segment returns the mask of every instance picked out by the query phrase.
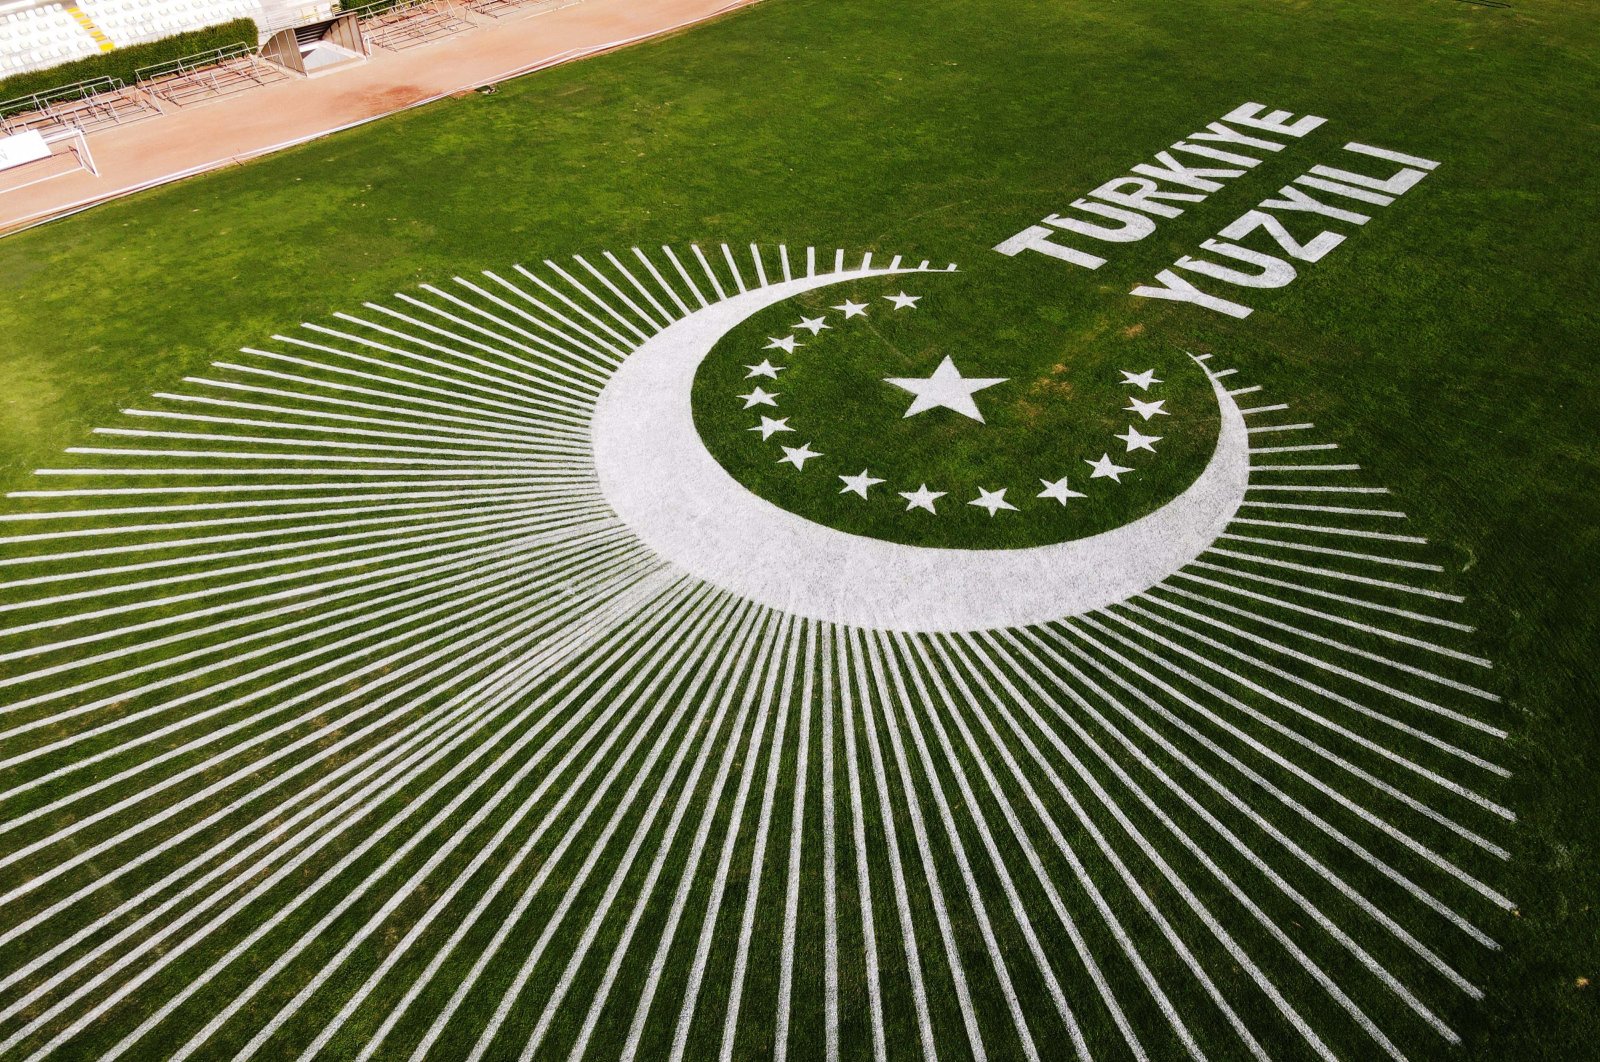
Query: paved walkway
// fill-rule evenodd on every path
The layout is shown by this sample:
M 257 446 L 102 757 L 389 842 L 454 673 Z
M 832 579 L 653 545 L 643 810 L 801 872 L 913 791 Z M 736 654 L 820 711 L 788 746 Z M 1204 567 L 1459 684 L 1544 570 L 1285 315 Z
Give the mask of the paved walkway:
M 394 53 L 375 48 L 369 62 L 318 79 L 295 79 L 239 93 L 230 98 L 180 109 L 164 103 L 165 116 L 91 134 L 88 141 L 101 174 L 97 178 L 82 170 L 0 195 L 0 233 L 8 232 L 149 187 L 232 164 L 450 94 L 659 34 L 746 4 L 754 0 L 587 0 L 551 13 L 495 20 L 477 15 L 479 26 L 436 43 Z

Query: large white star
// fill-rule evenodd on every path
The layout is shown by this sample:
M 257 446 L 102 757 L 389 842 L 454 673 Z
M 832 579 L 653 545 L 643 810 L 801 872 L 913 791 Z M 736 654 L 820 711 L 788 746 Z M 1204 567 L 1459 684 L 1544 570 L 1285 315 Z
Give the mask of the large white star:
M 847 299 L 846 303 L 832 308 L 843 312 L 847 320 L 856 316 L 862 316 L 866 315 L 867 309 L 867 304 L 860 304 L 852 302 Z
M 779 463 L 792 463 L 797 470 L 803 470 L 805 462 L 823 454 L 811 450 L 809 442 L 797 447 L 782 447 L 785 453 L 784 457 L 779 459 Z
M 1008 488 L 1002 488 L 996 491 L 989 491 L 979 487 L 980 496 L 976 499 L 969 501 L 969 505 L 977 506 L 987 510 L 991 518 L 1001 509 L 1017 511 L 1017 507 L 1006 501 L 1004 497 Z
M 1130 425 L 1125 433 L 1116 437 L 1124 441 L 1128 452 L 1139 449 L 1155 452 L 1154 443 L 1160 441 L 1161 437 L 1144 435 Z
M 1124 377 L 1123 384 L 1137 386 L 1143 391 L 1147 391 L 1152 384 L 1164 382 L 1155 378 L 1155 370 L 1151 369 L 1137 375 L 1127 370 L 1119 370 Z
M 794 430 L 788 426 L 788 417 L 776 419 L 762 416 L 760 424 L 746 430 L 761 432 L 763 441 L 767 440 L 774 434 L 780 432 L 790 432 Z
M 795 330 L 803 329 L 807 330 L 814 336 L 824 329 L 831 329 L 831 326 L 825 323 L 825 317 L 819 317 L 814 319 L 803 317 L 800 323 L 794 326 Z
M 864 469 L 858 476 L 842 476 L 838 477 L 845 485 L 838 493 L 856 493 L 865 500 L 868 496 L 869 487 L 886 481 L 882 479 L 871 477 L 868 469 Z
M 930 409 L 941 407 L 948 408 L 980 422 L 985 421 L 972 396 L 977 391 L 1005 382 L 1008 378 L 963 378 L 950 357 L 946 356 L 929 378 L 886 378 L 885 382 L 910 392 L 916 397 L 904 416 L 908 418 Z
M 916 303 L 920 300 L 921 296 L 910 296 L 903 291 L 896 295 L 888 295 L 883 297 L 894 304 L 896 309 L 912 308 L 916 308 Z
M 757 385 L 750 393 L 739 395 L 739 398 L 744 399 L 745 403 L 743 408 L 748 409 L 758 405 L 776 406 L 777 393 L 770 393 L 765 391 Z
M 792 335 L 779 338 L 777 337 L 769 338 L 769 343 L 764 349 L 780 349 L 789 354 L 793 354 L 798 345 L 797 338 Z
M 784 366 L 773 366 L 768 359 L 756 365 L 748 365 L 746 379 L 761 377 L 776 379 L 778 372 L 783 371 Z
M 1120 484 L 1120 475 L 1133 471 L 1132 468 L 1116 465 L 1109 456 L 1109 454 L 1103 454 L 1102 458 L 1097 461 L 1092 461 L 1085 459 L 1085 463 L 1090 465 L 1093 470 L 1089 478 L 1109 478 Z
M 945 496 L 947 492 L 939 491 L 930 491 L 928 487 L 924 482 L 915 492 L 899 492 L 900 496 L 907 500 L 907 511 L 916 508 L 924 509 L 929 512 L 936 514 L 935 503 L 937 499 Z
M 1047 498 L 1059 501 L 1061 505 L 1065 506 L 1070 498 L 1085 498 L 1085 494 L 1071 490 L 1068 486 L 1068 477 L 1064 476 L 1057 481 L 1053 482 L 1041 478 L 1040 482 L 1047 488 L 1036 496 L 1042 498 Z
M 1171 415 L 1162 408 L 1165 400 L 1158 400 L 1151 402 L 1144 402 L 1130 396 L 1130 406 L 1124 407 L 1125 411 L 1137 413 L 1147 422 L 1153 415 Z

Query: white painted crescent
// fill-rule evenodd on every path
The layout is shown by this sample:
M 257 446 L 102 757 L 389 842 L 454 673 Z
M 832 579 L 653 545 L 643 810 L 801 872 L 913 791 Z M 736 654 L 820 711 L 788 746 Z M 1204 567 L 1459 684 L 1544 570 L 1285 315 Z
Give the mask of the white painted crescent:
M 782 509 L 741 485 L 704 447 L 694 422 L 690 392 L 699 365 L 724 335 L 759 311 L 811 289 L 906 271 L 868 268 L 794 279 L 744 292 L 677 321 L 641 344 L 614 374 L 601 395 L 591 431 L 600 486 L 618 515 L 660 555 L 700 578 L 763 604 L 817 620 L 907 631 L 977 630 L 1044 622 L 1108 606 L 1148 589 L 1190 562 L 1222 532 L 1243 500 L 1249 473 L 1248 434 L 1239 407 L 1219 382 L 1211 380 L 1221 414 L 1216 449 L 1198 478 L 1173 501 L 1129 524 L 1086 538 L 1038 547 L 990 550 L 935 548 L 889 542 L 832 529 Z

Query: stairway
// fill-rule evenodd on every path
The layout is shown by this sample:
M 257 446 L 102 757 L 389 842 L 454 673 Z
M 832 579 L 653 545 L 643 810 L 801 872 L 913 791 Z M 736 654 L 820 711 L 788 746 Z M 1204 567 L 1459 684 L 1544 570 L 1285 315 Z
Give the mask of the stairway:
M 116 46 L 113 42 L 75 2 L 64 5 L 65 9 L 94 40 L 102 53 L 113 51 Z

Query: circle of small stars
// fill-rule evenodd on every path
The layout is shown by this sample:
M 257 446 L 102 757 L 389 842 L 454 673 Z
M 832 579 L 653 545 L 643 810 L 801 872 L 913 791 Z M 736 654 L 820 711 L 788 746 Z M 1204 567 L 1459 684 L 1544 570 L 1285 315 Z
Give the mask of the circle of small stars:
M 1142 426 L 1158 416 L 1169 416 L 1164 399 L 1148 400 L 1150 389 L 1164 382 L 1151 369 L 1139 372 L 1123 369 L 1121 385 L 1137 389 L 1122 410 L 1138 418 Z M 764 351 L 777 351 L 790 357 L 807 344 L 800 342 L 799 332 L 814 337 L 834 329 L 826 313 L 813 318 L 803 316 L 784 336 L 769 337 Z M 948 491 L 934 491 L 924 482 L 916 490 L 894 492 L 905 501 L 905 512 L 916 510 L 939 516 L 938 501 L 948 496 Z M 1088 480 L 1105 479 L 1120 485 L 1123 477 L 1137 470 L 1117 463 L 1108 450 L 1097 459 L 1083 459 L 1089 467 Z M 1063 505 L 1089 496 L 1069 486 L 1070 474 L 1055 480 L 1039 479 L 1042 488 L 1033 497 Z M 978 496 L 965 503 L 986 511 L 991 518 L 1001 512 L 1021 510 L 1006 497 L 1009 486 L 992 490 L 978 487 Z M 851 494 L 870 502 L 870 489 L 888 482 L 864 468 L 856 475 L 837 475 L 842 485 L 838 494 Z M 1141 450 L 1156 453 L 1155 444 L 1164 439 L 1130 423 L 1123 433 L 1113 437 L 1123 443 L 1125 456 Z M 777 463 L 790 465 L 798 472 L 804 472 L 807 462 L 824 455 L 808 441 L 798 446 L 780 445 L 783 455 Z M 764 443 L 779 433 L 794 433 L 787 417 L 772 417 L 761 413 L 760 422 L 747 430 L 759 433 Z M 739 395 L 745 409 L 777 406 L 781 393 L 752 384 L 749 393 Z M 1005 381 L 961 378 L 947 356 L 939 371 L 968 389 L 964 404 L 971 404 L 970 392 Z M 746 366 L 745 380 L 776 380 L 786 366 L 773 363 L 769 354 L 760 363 Z M 869 316 L 873 304 L 849 299 L 831 308 L 847 320 Z M 882 297 L 897 311 L 917 308 L 922 296 L 900 292 Z M 921 380 L 891 380 L 895 385 L 912 391 Z M 983 418 L 975 409 L 961 412 L 981 422 Z M 921 412 L 915 402 L 906 416 Z

